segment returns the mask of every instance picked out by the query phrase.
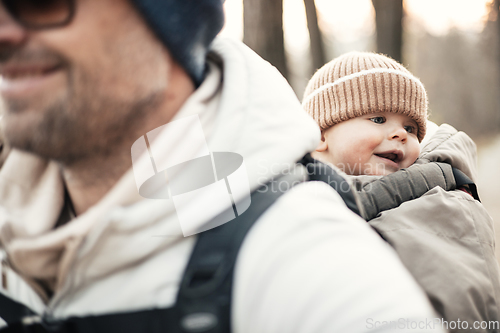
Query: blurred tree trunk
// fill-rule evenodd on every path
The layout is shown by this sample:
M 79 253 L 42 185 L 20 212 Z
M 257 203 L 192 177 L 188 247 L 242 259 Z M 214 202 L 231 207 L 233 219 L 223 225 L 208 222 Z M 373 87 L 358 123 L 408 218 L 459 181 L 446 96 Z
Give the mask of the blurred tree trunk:
M 497 62 L 496 60 L 497 72 L 500 74 L 500 0 L 494 0 L 490 5 L 490 11 L 487 25 L 490 23 L 494 24 L 493 29 L 494 31 L 495 41 L 494 45 L 495 51 L 494 51 Z M 497 111 L 496 119 L 497 127 L 500 128 L 500 112 Z M 496 95 L 497 99 L 497 110 L 500 105 L 500 94 L 498 91 Z M 497 73 L 497 83 L 500 87 L 500 77 Z
M 493 10 L 495 11 L 496 15 L 496 21 L 497 41 L 496 45 L 497 57 L 498 60 L 497 65 L 500 68 L 500 0 L 494 0 L 493 5 Z M 497 122 L 499 129 L 500 127 L 500 113 L 497 112 Z M 497 107 L 500 106 L 500 92 L 497 92 L 497 101 L 498 103 Z M 498 78 L 499 86 L 500 84 L 500 75 Z M 500 70 L 498 71 L 500 74 Z
M 305 7 L 310 40 L 310 47 L 313 67 L 314 71 L 318 69 L 323 66 L 326 62 L 326 58 L 323 44 L 323 40 L 321 31 L 319 27 L 316 7 L 315 0 L 304 0 Z
M 266 60 L 272 64 L 288 79 L 288 71 L 286 65 L 283 30 L 283 0 L 243 0 L 244 10 L 244 43 Z
M 494 0 L 493 5 L 494 6 L 493 8 L 496 13 L 496 19 L 497 27 L 498 37 L 500 40 L 500 0 Z
M 401 53 L 402 49 L 402 29 L 403 7 L 403 0 L 372 0 L 373 5 L 376 13 L 377 47 L 377 52 L 388 55 L 399 62 L 402 62 L 402 57 Z

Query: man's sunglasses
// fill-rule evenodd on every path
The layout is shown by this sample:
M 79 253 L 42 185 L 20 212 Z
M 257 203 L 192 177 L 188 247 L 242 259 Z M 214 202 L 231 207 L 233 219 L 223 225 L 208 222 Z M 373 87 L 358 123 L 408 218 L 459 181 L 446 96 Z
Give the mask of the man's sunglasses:
M 43 29 L 59 27 L 70 23 L 75 13 L 75 0 L 1 0 L 4 7 L 15 20 L 24 27 L 31 29 Z

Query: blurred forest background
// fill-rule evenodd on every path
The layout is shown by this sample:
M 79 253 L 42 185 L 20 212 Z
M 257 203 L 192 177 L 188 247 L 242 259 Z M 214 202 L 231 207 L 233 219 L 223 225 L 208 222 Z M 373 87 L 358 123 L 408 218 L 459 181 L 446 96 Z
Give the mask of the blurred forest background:
M 424 83 L 429 96 L 430 119 L 439 124 L 448 123 L 470 135 L 478 143 L 479 193 L 482 201 L 494 219 L 497 237 L 497 258 L 500 258 L 500 162 L 500 23 L 499 13 L 500 0 L 225 0 L 226 25 L 221 34 L 242 40 L 264 58 L 277 67 L 287 79 L 300 99 L 308 81 L 316 69 L 337 56 L 349 51 L 373 51 L 386 54 L 402 63 Z

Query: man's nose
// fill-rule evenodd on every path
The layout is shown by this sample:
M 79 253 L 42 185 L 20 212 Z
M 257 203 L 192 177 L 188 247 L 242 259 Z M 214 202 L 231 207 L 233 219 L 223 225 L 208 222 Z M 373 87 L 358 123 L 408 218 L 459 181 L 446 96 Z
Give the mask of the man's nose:
M 27 30 L 14 20 L 1 3 L 0 4 L 0 51 L 3 51 L 6 49 L 19 44 L 23 42 L 27 35 Z M 1 52 L 0 54 L 4 54 Z
M 389 136 L 391 140 L 399 140 L 403 142 L 406 142 L 408 133 L 407 132 L 403 126 L 399 126 L 399 125 L 391 129 L 390 134 Z

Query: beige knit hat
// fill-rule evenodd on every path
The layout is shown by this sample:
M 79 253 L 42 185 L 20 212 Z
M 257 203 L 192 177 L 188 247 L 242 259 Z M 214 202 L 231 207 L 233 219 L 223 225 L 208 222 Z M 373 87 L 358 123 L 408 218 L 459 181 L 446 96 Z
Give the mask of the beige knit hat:
M 334 59 L 322 67 L 313 75 L 306 88 L 303 100 L 303 107 L 315 120 L 323 130 L 343 121 L 366 114 L 377 112 L 392 112 L 406 115 L 415 120 L 418 126 L 418 138 L 421 142 L 426 133 L 427 107 L 427 95 L 423 84 L 402 65 L 384 55 L 366 52 L 350 52 Z

